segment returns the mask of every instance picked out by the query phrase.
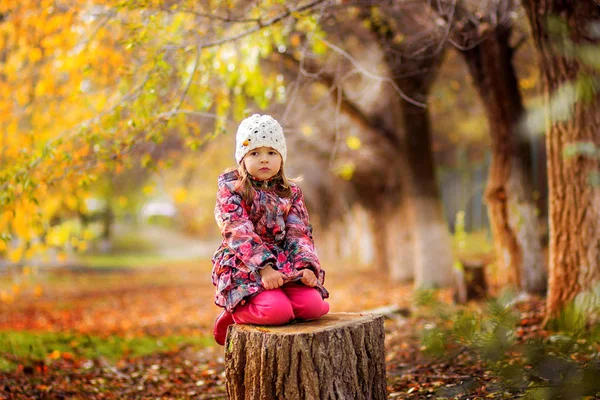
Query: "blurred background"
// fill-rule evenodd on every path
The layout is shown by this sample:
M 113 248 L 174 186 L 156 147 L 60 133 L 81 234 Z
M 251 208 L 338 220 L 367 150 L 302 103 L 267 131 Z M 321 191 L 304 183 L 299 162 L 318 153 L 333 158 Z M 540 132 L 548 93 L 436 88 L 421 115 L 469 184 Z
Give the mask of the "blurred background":
M 389 269 L 376 259 L 379 226 L 373 226 L 374 209 L 385 203 L 398 203 L 408 190 L 402 170 L 436 168 L 414 186 L 436 185 L 426 193 L 443 207 L 437 218 L 453 236 L 458 222 L 461 231 L 476 238 L 476 250 L 489 254 L 493 236 L 484 197 L 493 151 L 488 116 L 463 54 L 444 35 L 444 12 L 421 4 L 391 8 L 397 21 L 388 27 L 377 7 L 364 9 L 341 3 L 329 9 L 316 2 L 309 13 L 286 14 L 277 1 L 240 6 L 225 2 L 190 10 L 182 4 L 97 4 L 92 2 L 48 3 L 21 2 L 2 9 L 3 125 L 2 139 L 3 203 L 2 268 L 35 271 L 37 267 L 65 263 L 84 265 L 127 263 L 146 253 L 149 263 L 160 255 L 179 258 L 205 257 L 220 239 L 213 216 L 217 176 L 234 165 L 233 144 L 238 122 L 251 113 L 271 113 L 284 125 L 290 148 L 289 174 L 302 178 L 321 254 L 331 260 L 350 259 L 366 267 Z M 516 85 L 525 106 L 532 109 L 540 105 L 540 73 L 523 10 L 514 4 L 497 23 L 510 24 Z M 531 157 L 526 171 L 541 234 L 546 236 L 547 194 L 543 132 L 522 132 L 521 137 Z M 411 106 L 427 116 L 427 127 L 402 114 Z M 477 28 L 485 27 L 484 8 L 473 2 L 465 13 L 482 19 Z M 281 14 L 281 20 L 257 30 L 252 20 L 277 18 Z M 404 147 L 404 137 L 414 137 L 426 143 Z M 424 156 L 423 168 L 409 158 Z
M 410 310 L 415 294 L 434 290 L 446 304 L 493 297 L 508 289 L 519 295 L 543 297 L 547 292 L 551 258 L 548 166 L 576 158 L 577 169 L 565 171 L 553 184 L 579 184 L 585 201 L 577 206 L 590 212 L 565 222 L 575 236 L 580 221 L 592 243 L 598 236 L 598 135 L 594 123 L 598 60 L 596 8 L 571 5 L 562 17 L 555 8 L 543 14 L 537 1 L 313 1 L 11 0 L 0 3 L 0 342 L 0 366 L 5 372 L 33 368 L 28 361 L 107 359 L 122 369 L 124 356 L 145 355 L 181 343 L 210 347 L 210 328 L 219 310 L 213 305 L 210 258 L 222 240 L 213 216 L 218 175 L 234 164 L 235 133 L 240 120 L 254 113 L 270 114 L 283 125 L 288 147 L 287 176 L 298 177 L 306 199 L 334 311 L 362 311 L 384 307 Z M 217 367 L 202 362 L 191 385 L 207 386 Z M 553 145 L 547 134 L 561 124 L 566 136 Z

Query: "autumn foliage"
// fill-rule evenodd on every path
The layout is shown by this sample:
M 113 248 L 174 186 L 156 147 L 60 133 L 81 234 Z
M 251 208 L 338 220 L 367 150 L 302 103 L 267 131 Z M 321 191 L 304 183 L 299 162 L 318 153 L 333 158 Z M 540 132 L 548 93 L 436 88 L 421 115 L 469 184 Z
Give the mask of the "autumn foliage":
M 205 142 L 223 131 L 230 118 L 241 119 L 249 101 L 263 107 L 285 94 L 282 76 L 273 71 L 264 71 L 258 61 L 278 49 L 299 45 L 298 37 L 289 39 L 290 32 L 311 30 L 316 37 L 320 34 L 314 18 L 298 10 L 285 7 L 278 1 L 266 1 L 258 5 L 216 1 L 206 4 L 190 1 L 171 2 L 153 1 L 11 1 L 0 4 L 0 180 L 0 257 L 8 259 L 9 265 L 22 267 L 56 248 L 59 260 L 67 249 L 84 250 L 93 233 L 84 229 L 66 229 L 58 224 L 63 218 L 88 213 L 86 201 L 104 180 L 139 166 L 145 169 L 165 168 L 168 157 L 157 156 L 156 149 L 165 147 L 165 141 L 174 140 L 186 149 L 196 150 Z M 285 17 L 289 17 L 287 24 L 276 24 Z

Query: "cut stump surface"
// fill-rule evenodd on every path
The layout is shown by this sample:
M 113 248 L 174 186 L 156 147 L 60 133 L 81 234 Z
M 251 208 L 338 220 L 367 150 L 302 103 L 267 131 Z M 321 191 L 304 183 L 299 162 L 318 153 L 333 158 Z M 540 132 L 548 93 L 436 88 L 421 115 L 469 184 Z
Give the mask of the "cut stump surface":
M 386 398 L 385 358 L 383 316 L 374 314 L 354 313 L 331 313 L 315 321 L 301 322 L 278 326 L 231 325 L 225 346 L 226 384 L 229 399 L 283 399 L 287 400 L 304 399 L 326 400 L 331 399 L 362 399 L 377 400 Z

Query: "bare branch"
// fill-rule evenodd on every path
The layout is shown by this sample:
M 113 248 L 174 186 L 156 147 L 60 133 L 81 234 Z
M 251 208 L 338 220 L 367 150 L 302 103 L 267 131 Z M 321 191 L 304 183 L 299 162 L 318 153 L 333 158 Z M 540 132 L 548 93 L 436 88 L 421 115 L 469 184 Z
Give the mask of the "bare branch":
M 90 35 L 77 45 L 76 44 L 75 48 L 81 47 L 87 49 L 89 45 L 98 33 L 111 19 L 117 15 L 116 11 L 114 9 L 110 9 L 107 13 L 103 15 L 103 18 L 97 25 Z
M 198 12 L 199 11 L 188 9 L 174 9 L 164 8 L 160 10 L 169 13 L 178 12 L 193 15 L 200 18 L 204 18 L 214 20 L 218 20 L 223 22 L 232 23 L 255 23 L 259 25 L 259 26 L 263 24 L 260 18 L 237 18 L 229 16 L 222 16 L 214 14 Z
M 440 53 L 449 37 L 451 29 L 453 19 L 456 8 L 456 4 L 457 0 L 454 0 L 451 6 L 451 9 L 447 20 L 446 21 L 446 27 L 443 38 L 442 39 L 438 45 L 434 53 L 436 55 Z M 441 5 L 438 0 L 439 7 L 441 11 Z
M 201 49 L 205 49 L 215 47 L 229 42 L 233 42 L 252 34 L 265 28 L 273 25 L 285 19 L 295 13 L 307 11 L 315 7 L 320 4 L 325 4 L 333 0 L 314 0 L 308 3 L 286 11 L 271 19 L 263 22 L 252 28 L 243 31 L 237 34 L 212 41 L 195 44 Z M 164 47 L 168 49 L 179 49 L 186 48 L 190 45 L 189 43 L 175 46 L 169 45 Z
M 181 94 L 179 99 L 177 103 L 172 110 L 174 111 L 180 108 L 185 99 L 193 81 L 195 75 L 199 66 L 200 61 L 200 57 L 201 51 L 199 47 L 196 47 L 194 62 L 193 67 L 185 87 Z
M 387 83 L 391 86 L 401 98 L 410 103 L 416 106 L 424 108 L 427 107 L 427 104 L 418 101 L 411 98 L 404 93 L 400 88 L 391 78 L 378 75 L 370 72 L 363 68 L 354 57 L 352 57 L 349 53 L 337 46 L 331 43 L 325 39 L 319 39 L 330 48 L 350 61 L 354 67 L 358 69 L 362 74 L 374 80 Z
M 330 88 L 328 95 L 336 91 L 336 118 L 340 111 L 351 117 L 357 124 L 361 125 L 363 131 L 373 131 L 385 138 L 392 146 L 397 147 L 401 146 L 399 140 L 394 133 L 389 131 L 382 126 L 378 118 L 374 118 L 364 113 L 349 97 L 343 88 L 343 80 L 347 77 L 358 72 L 353 71 L 341 79 L 336 78 L 336 76 L 322 72 L 317 74 L 308 72 L 313 76 L 322 84 Z M 298 60 L 289 54 L 286 53 L 281 55 L 285 59 L 294 63 L 298 69 L 301 64 L 301 60 Z M 314 70 L 320 69 L 320 67 L 309 61 L 303 60 L 304 63 L 307 68 Z M 339 132 L 338 123 L 336 119 L 336 140 Z
M 174 109 L 169 111 L 158 114 L 156 116 L 157 119 L 166 119 L 178 114 L 189 115 L 198 117 L 211 119 L 218 120 L 223 120 L 226 122 L 236 122 L 219 115 L 213 113 L 203 112 L 185 109 Z
M 303 65 L 305 58 L 306 52 L 314 34 L 314 30 L 307 34 L 307 39 L 304 43 L 302 48 L 301 55 L 299 62 L 298 75 L 296 82 L 293 89 L 291 100 L 288 104 L 282 116 L 282 121 L 285 122 L 295 100 L 300 86 L 300 77 L 302 73 L 303 69 Z M 324 3 L 317 19 L 317 22 L 320 23 L 323 17 L 326 3 Z

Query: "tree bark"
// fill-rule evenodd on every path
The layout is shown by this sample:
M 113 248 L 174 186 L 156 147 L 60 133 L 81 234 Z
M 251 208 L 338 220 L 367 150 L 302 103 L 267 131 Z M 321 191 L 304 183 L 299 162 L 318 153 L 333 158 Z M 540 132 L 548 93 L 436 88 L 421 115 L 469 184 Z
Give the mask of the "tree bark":
M 521 0 L 530 22 L 534 39 L 539 53 L 546 101 L 546 142 L 548 157 L 550 237 L 549 250 L 549 290 L 547 298 L 547 320 L 557 316 L 565 306 L 580 293 L 590 289 L 600 281 L 600 190 L 589 182 L 592 174 L 598 172 L 600 161 L 582 153 L 565 159 L 564 153 L 572 144 L 583 143 L 595 146 L 596 152 L 600 146 L 600 111 L 597 90 L 592 82 L 584 80 L 592 77 L 597 81 L 597 72 L 584 64 L 577 50 L 585 46 L 597 53 L 600 40 L 591 27 L 600 19 L 600 6 L 595 1 L 565 0 L 558 1 L 544 0 Z M 554 20 L 555 32 L 550 32 L 548 26 L 549 18 L 561 18 Z M 560 96 L 560 103 L 551 104 L 552 97 Z M 564 89 L 569 84 L 573 85 L 574 90 Z
M 532 293 L 544 293 L 546 288 L 547 276 L 536 215 L 535 201 L 532 196 L 531 165 L 531 152 L 523 131 L 518 129 L 520 120 L 525 113 L 512 60 L 513 51 L 509 43 L 511 32 L 510 27 L 496 26 L 486 39 L 474 48 L 462 52 L 467 64 L 487 115 L 492 139 L 492 159 L 485 197 L 493 233 L 497 260 L 501 270 L 507 275 L 508 283 L 521 290 Z
M 331 399 L 386 399 L 386 390 L 383 316 L 370 314 L 337 313 L 326 315 L 318 320 L 275 327 L 244 325 L 231 325 L 225 346 L 226 380 L 227 393 L 230 400 L 279 399 L 291 400 L 302 399 L 326 400 Z

